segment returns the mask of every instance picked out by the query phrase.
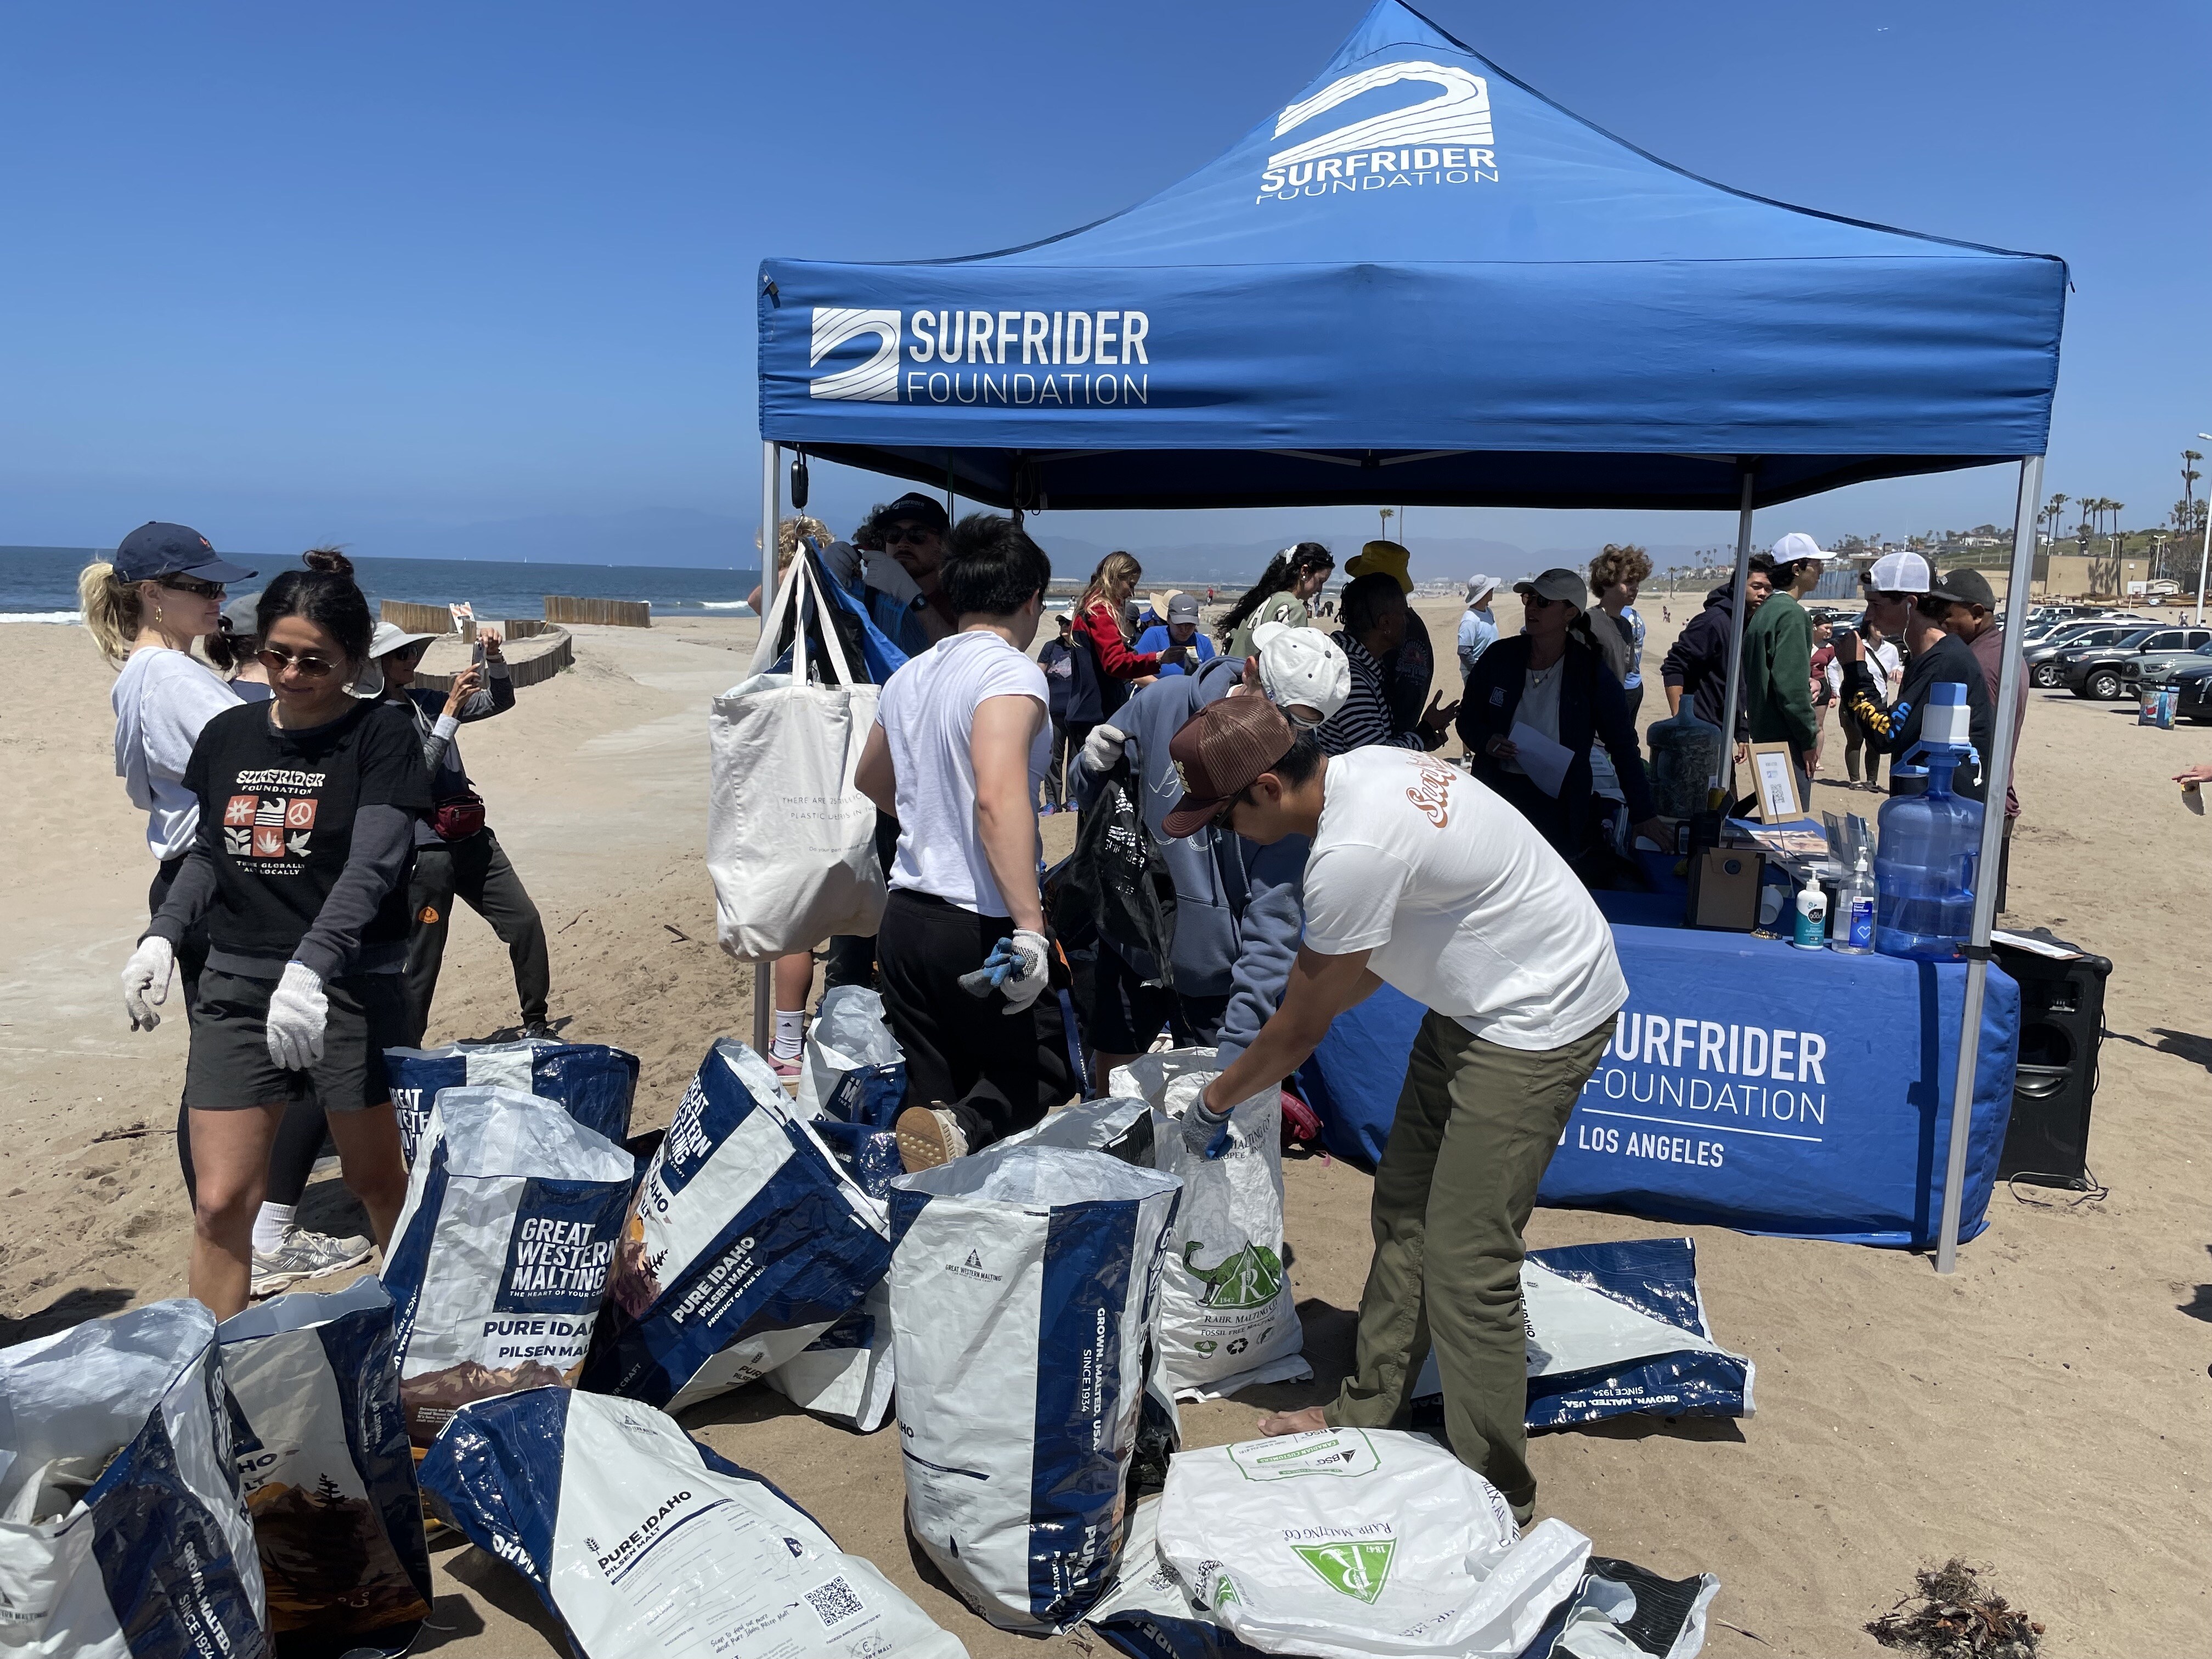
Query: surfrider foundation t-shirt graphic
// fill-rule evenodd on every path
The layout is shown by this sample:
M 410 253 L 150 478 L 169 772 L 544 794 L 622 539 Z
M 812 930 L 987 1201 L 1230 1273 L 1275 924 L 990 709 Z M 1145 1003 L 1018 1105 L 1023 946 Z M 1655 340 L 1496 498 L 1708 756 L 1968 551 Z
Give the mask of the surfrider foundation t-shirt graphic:
M 237 794 L 230 795 L 223 815 L 224 850 L 231 858 L 246 861 L 246 867 L 258 875 L 297 875 L 310 854 L 319 803 L 313 794 Z M 325 774 L 286 774 L 295 789 L 302 785 L 319 792 L 325 781 Z M 241 775 L 239 782 L 246 783 L 258 775 Z

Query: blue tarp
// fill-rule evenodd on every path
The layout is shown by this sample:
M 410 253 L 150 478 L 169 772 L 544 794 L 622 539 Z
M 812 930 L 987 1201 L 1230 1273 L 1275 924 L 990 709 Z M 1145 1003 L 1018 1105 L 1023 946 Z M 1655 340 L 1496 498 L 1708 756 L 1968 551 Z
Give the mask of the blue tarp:
M 861 264 L 769 259 L 761 268 L 759 353 L 763 436 L 814 454 L 1032 508 L 1363 503 L 1737 508 L 1740 457 L 1756 457 L 1759 505 L 1858 481 L 2042 453 L 2056 376 L 2065 283 L 2063 262 L 1865 224 L 1753 197 L 1686 173 L 1567 112 L 1395 0 L 1380 0 L 1321 73 L 1217 161 L 1125 212 L 1042 243 L 970 258 Z
M 1648 1218 L 1898 1248 L 1933 1246 L 1939 1228 L 1966 969 L 1881 957 L 1805 952 L 1745 935 L 1614 925 L 1615 945 L 1631 993 L 1605 1057 L 1581 1097 L 1538 1194 L 1541 1204 L 1620 1210 Z M 1331 1151 L 1371 1163 L 1385 1144 L 1422 1008 L 1387 986 L 1338 1020 L 1304 1073 Z M 2017 983 L 1993 965 L 1988 974 L 1960 1237 L 1981 1231 L 2009 1117 L 2017 1054 L 2020 999 Z

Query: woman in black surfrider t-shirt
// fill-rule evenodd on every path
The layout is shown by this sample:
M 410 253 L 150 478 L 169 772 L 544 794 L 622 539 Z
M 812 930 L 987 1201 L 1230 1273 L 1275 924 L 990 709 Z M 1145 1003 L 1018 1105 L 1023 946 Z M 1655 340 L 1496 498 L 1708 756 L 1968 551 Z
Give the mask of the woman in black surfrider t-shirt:
M 258 609 L 259 658 L 269 670 L 274 700 L 225 710 L 203 728 L 183 779 L 199 803 L 199 827 L 185 865 L 124 975 L 126 1005 L 137 1027 L 155 1022 L 149 1001 L 166 988 L 174 945 L 195 921 L 205 921 L 210 948 L 194 1006 L 185 1091 L 198 1176 L 190 1290 L 221 1318 L 242 1309 L 247 1299 L 252 1226 L 265 1184 L 270 1147 L 287 1101 L 311 1092 L 325 1109 L 349 1186 L 367 1209 L 379 1247 L 387 1248 L 407 1182 L 381 1054 L 404 1040 L 405 1017 L 400 976 L 409 932 L 407 895 L 415 820 L 430 804 L 418 742 L 405 711 L 373 700 L 382 689 L 368 653 L 372 626 L 366 601 L 349 577 L 327 569 L 283 573 L 268 587 Z

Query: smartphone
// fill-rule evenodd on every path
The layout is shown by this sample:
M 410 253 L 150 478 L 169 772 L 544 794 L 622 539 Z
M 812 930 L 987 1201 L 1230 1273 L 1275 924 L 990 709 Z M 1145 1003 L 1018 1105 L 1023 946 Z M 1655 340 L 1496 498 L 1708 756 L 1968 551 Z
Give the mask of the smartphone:
M 474 644 L 472 654 L 472 666 L 480 672 L 484 667 L 486 661 L 486 648 L 482 640 L 478 638 Z

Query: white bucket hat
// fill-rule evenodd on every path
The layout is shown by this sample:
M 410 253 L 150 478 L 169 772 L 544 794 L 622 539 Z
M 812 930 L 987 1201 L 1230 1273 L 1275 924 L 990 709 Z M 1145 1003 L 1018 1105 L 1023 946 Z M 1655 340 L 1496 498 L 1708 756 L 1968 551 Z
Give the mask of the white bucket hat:
M 1252 631 L 1261 690 L 1271 703 L 1286 712 L 1292 707 L 1312 708 L 1322 722 L 1334 716 L 1352 694 L 1351 670 L 1346 653 L 1327 634 L 1318 629 L 1267 622 Z
M 381 697 L 386 687 L 381 659 L 416 643 L 433 641 L 445 636 L 434 634 L 406 632 L 390 622 L 379 622 L 369 644 L 369 659 L 347 689 L 350 695 L 363 701 Z

